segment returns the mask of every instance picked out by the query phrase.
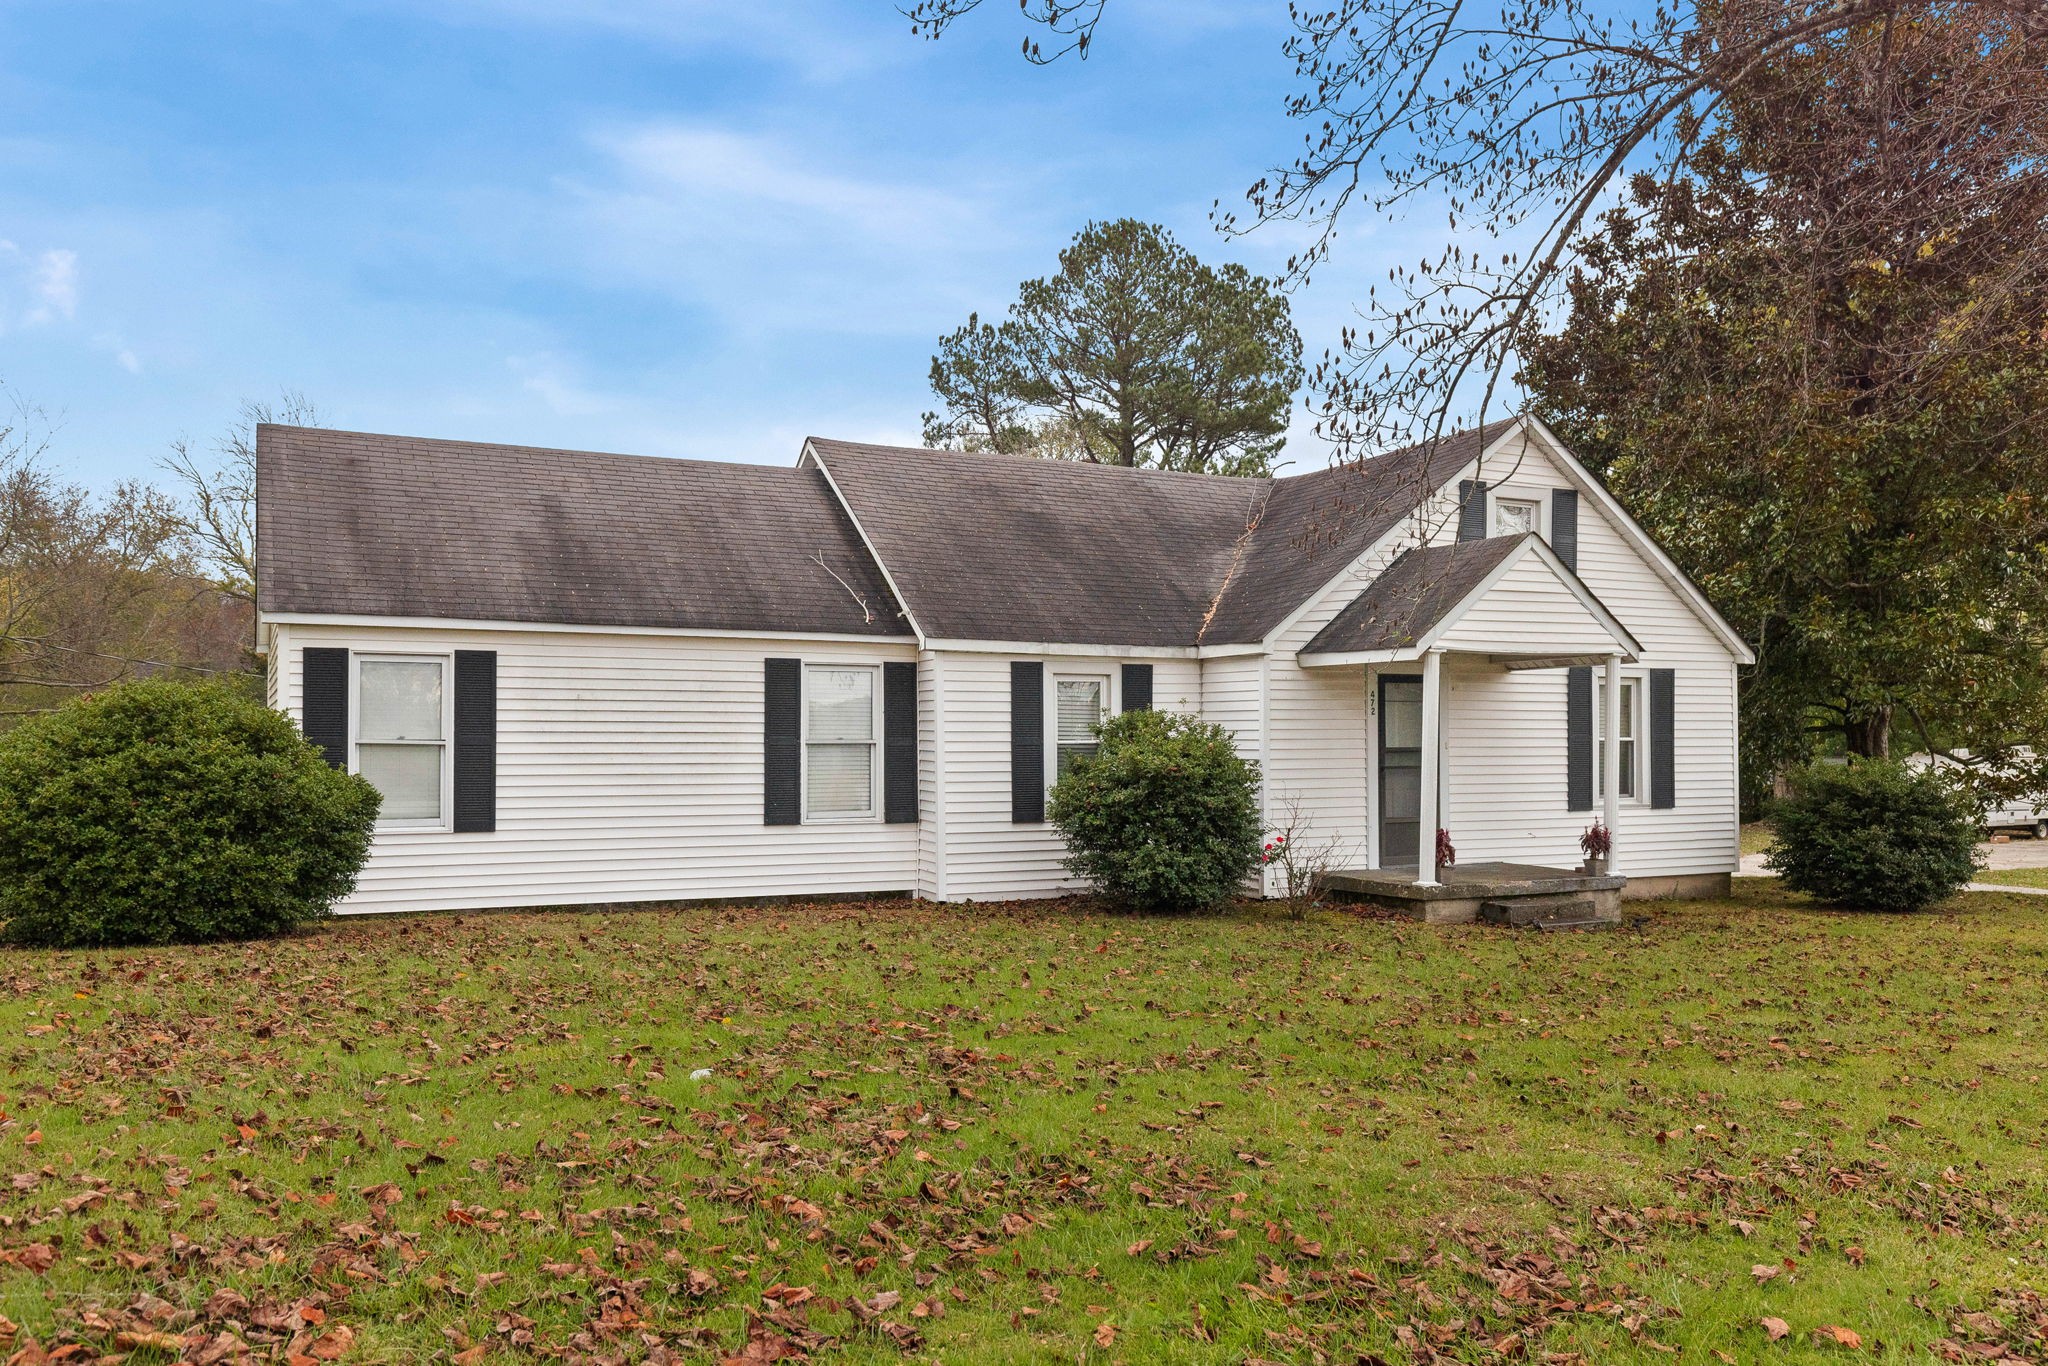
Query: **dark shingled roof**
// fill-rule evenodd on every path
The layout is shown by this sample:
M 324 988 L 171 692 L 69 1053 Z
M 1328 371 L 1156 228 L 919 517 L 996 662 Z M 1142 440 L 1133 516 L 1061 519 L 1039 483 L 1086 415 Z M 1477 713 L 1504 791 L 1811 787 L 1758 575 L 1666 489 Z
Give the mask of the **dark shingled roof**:
M 1303 654 L 1335 654 L 1409 648 L 1417 643 L 1533 533 L 1511 535 L 1411 549 L 1399 556 L 1299 652 Z
M 1195 642 L 1237 545 L 1268 493 L 1270 482 L 1013 456 L 870 445 L 814 438 L 809 442 L 851 508 L 917 623 L 931 638 L 1189 647 Z
M 813 438 L 808 442 L 844 496 L 920 627 L 939 639 L 1177 646 L 1257 642 L 1503 432 L 1511 419 L 1444 439 L 1426 464 L 1420 447 L 1314 473 L 1275 479 L 1241 479 L 986 454 L 895 447 Z
M 1357 462 L 1276 480 L 1236 572 L 1227 585 L 1200 644 L 1250 643 L 1263 640 L 1288 614 L 1310 598 L 1508 429 L 1514 418 L 1444 437 L 1425 461 L 1425 447 L 1416 446 Z
M 910 634 L 881 574 L 822 476 L 814 469 L 628 456 L 265 425 L 258 428 L 258 592 L 261 611 L 590 625 L 903 636 Z

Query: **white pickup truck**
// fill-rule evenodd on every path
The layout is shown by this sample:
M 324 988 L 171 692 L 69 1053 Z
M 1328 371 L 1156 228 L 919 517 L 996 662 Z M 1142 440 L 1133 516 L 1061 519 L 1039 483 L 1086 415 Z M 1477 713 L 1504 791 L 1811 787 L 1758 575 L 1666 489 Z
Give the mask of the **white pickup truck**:
M 1987 831 L 2019 829 L 2029 831 L 2034 839 L 2048 840 L 2048 805 L 2041 805 L 2030 799 L 2020 799 L 1997 805 L 1987 805 L 1984 814 L 1984 825 Z M 1923 753 L 1910 756 L 1906 761 L 1909 766 L 1925 768 L 1931 764 L 1954 766 L 1955 761 L 1945 756 L 1929 756 Z M 2019 750 L 2020 754 L 2031 757 L 2031 751 Z

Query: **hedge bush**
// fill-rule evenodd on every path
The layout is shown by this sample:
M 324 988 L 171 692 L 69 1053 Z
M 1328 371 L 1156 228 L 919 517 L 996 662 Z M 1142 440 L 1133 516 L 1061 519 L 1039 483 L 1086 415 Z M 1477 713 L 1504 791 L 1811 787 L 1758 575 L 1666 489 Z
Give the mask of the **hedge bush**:
M 1911 770 L 1895 762 L 1866 760 L 1844 765 L 1814 765 L 1794 777 L 1791 795 L 1774 808 L 1775 843 L 1765 860 L 1789 888 L 1850 908 L 1901 912 L 1922 909 L 1957 893 L 1979 868 L 1976 844 L 1981 835 L 1979 808 L 1973 796 L 1937 772 Z
M 348 892 L 365 857 L 380 798 L 367 781 L 331 768 L 285 717 L 223 685 L 147 680 L 113 687 L 0 735 L 0 938 L 15 944 L 78 947 L 184 942 L 278 934 L 325 915 L 333 901 Z
M 1068 845 L 1067 869 L 1091 880 L 1103 894 L 1139 910 L 1184 910 L 1211 906 L 1235 894 L 1260 863 L 1262 832 L 1257 800 L 1258 766 L 1239 757 L 1225 729 L 1190 716 L 1141 709 L 1118 716 L 1100 726 L 1100 749 L 1094 757 L 1076 759 L 1052 790 L 1047 814 Z

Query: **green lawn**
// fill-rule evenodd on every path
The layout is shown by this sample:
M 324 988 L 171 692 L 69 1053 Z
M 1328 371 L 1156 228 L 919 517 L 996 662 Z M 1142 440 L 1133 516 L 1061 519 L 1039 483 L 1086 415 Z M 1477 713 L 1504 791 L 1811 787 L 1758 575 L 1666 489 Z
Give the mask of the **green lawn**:
M 2043 1354 L 2048 1224 L 2048 910 L 2035 898 L 1978 894 L 1914 918 L 1820 912 L 1754 880 L 1732 902 L 1646 905 L 1633 928 L 1583 937 L 1416 925 L 1333 912 L 1295 923 L 1259 908 L 1187 919 L 1117 917 L 1055 906 L 859 906 L 421 917 L 341 924 L 282 943 L 141 952 L 5 953 L 0 1295 L 7 1350 L 72 1342 L 136 1362 L 231 1359 L 232 1341 L 325 1361 L 692 1359 L 994 1362 L 1533 1362 L 1843 1360 L 1851 1333 L 1873 1358 Z
M 1740 852 L 1744 855 L 1767 853 L 1775 839 L 1774 829 L 1768 821 L 1757 821 L 1741 825 L 1740 830 Z

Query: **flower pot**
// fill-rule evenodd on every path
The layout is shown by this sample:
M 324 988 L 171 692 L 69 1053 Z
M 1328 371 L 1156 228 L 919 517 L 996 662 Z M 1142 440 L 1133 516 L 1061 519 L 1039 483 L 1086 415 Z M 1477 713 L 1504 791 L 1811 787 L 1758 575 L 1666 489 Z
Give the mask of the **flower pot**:
M 1585 856 L 1583 863 L 1583 871 L 1587 876 L 1598 877 L 1603 877 L 1607 875 L 1609 859 L 1604 856 Z

